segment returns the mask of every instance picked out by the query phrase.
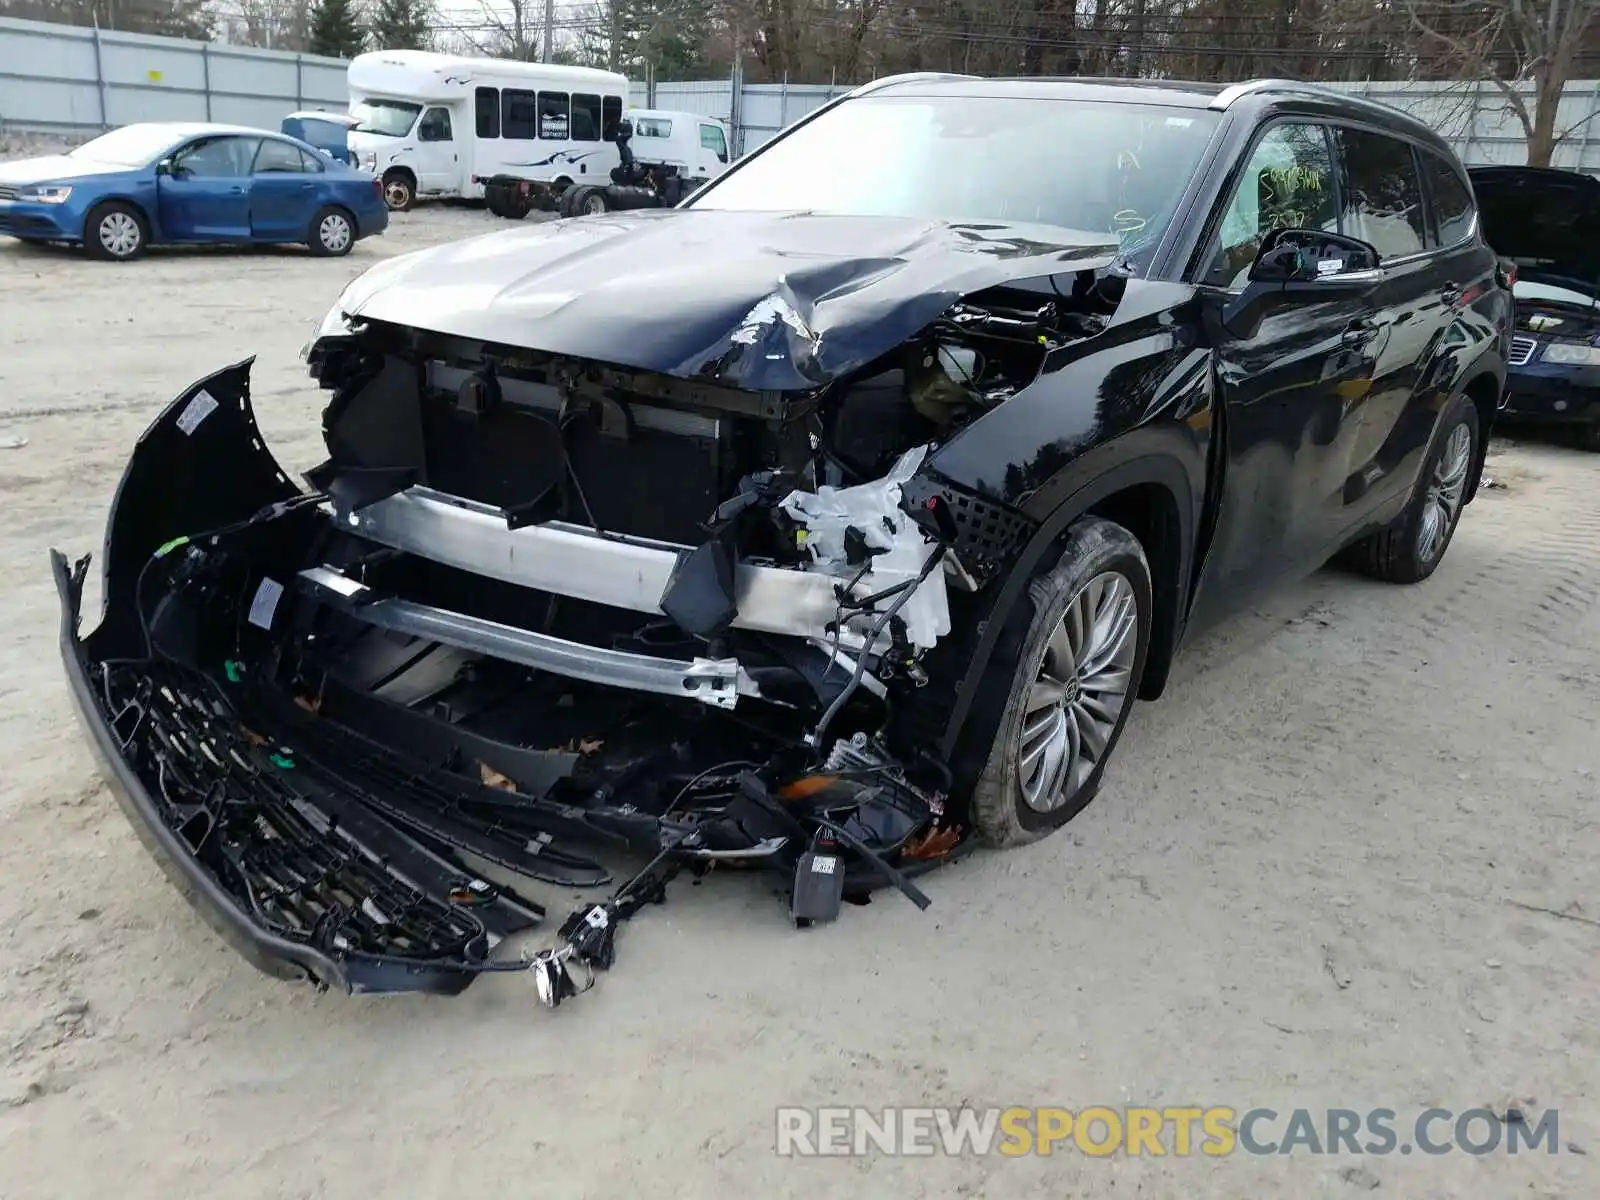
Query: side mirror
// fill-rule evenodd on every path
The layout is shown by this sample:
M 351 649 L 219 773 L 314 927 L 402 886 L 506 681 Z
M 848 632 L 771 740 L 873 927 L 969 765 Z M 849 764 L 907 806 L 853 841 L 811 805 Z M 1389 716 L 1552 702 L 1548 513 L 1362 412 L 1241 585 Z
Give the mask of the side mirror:
M 1318 289 L 1369 286 L 1382 278 L 1378 251 L 1371 244 L 1339 234 L 1305 229 L 1280 229 L 1265 238 L 1249 272 L 1249 281 L 1280 284 L 1295 290 L 1303 286 Z
M 1268 297 L 1315 300 L 1342 294 L 1366 292 L 1384 278 L 1377 249 L 1369 243 L 1334 233 L 1304 229 L 1281 229 L 1269 234 L 1264 240 L 1249 271 L 1246 288 L 1225 306 L 1222 318 L 1224 327 L 1241 334 Z
M 155 164 L 155 172 L 157 176 L 170 176 L 172 172 L 172 161 L 169 159 L 163 159 Z

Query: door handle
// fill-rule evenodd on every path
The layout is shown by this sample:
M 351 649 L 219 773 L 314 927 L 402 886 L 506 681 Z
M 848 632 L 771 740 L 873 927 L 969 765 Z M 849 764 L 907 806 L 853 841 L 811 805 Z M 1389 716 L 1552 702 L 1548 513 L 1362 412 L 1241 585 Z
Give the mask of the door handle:
M 229 189 L 231 194 L 240 195 L 244 193 L 244 188 L 241 186 L 234 186 Z

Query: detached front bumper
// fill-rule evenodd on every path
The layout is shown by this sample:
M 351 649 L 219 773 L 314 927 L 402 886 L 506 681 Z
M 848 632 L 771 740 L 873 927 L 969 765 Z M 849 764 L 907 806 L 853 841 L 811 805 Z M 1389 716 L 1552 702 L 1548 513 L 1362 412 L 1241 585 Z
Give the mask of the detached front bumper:
M 89 677 L 84 645 L 79 636 L 80 610 L 87 557 L 71 567 L 60 551 L 51 551 L 51 562 L 61 607 L 59 646 L 70 696 L 101 773 L 136 834 L 170 880 L 213 929 L 258 970 L 281 979 L 306 981 L 350 991 L 353 984 L 344 967 L 323 953 L 266 933 L 199 863 L 166 822 L 139 776 L 129 766 Z
M 900 763 L 860 731 L 819 748 L 716 712 L 749 701 L 785 712 L 733 658 L 671 658 L 583 644 L 394 596 L 318 561 L 357 514 L 294 486 L 262 443 L 249 402 L 249 361 L 208 376 L 180 395 L 140 438 L 114 498 L 104 546 L 103 616 L 88 636 L 79 633 L 88 561 L 50 552 L 60 603 L 60 654 L 73 702 L 102 772 L 136 834 L 190 903 L 250 963 L 271 976 L 352 992 L 458 993 L 484 972 L 530 970 L 546 1004 L 579 991 L 570 967 L 609 967 L 616 925 L 661 896 L 677 869 L 716 862 L 768 869 L 795 881 L 794 920 L 833 920 L 841 901 L 892 883 L 923 907 L 929 902 L 909 881 L 971 843 L 940 823 L 943 794 L 908 780 Z M 367 668 L 394 680 L 385 653 L 416 663 L 437 651 L 466 655 L 450 679 L 503 696 L 507 685 L 531 701 L 509 725 L 472 723 L 425 692 L 401 701 L 382 693 Z M 505 939 L 541 926 L 544 908 L 471 864 L 564 888 L 596 888 L 613 882 L 595 849 L 646 856 L 650 862 L 604 899 L 572 914 L 557 932 L 560 946 L 526 958 L 494 955 Z M 648 554 L 652 567 L 672 564 L 658 547 L 627 543 L 611 554 Z M 610 587 L 599 569 L 586 586 Z

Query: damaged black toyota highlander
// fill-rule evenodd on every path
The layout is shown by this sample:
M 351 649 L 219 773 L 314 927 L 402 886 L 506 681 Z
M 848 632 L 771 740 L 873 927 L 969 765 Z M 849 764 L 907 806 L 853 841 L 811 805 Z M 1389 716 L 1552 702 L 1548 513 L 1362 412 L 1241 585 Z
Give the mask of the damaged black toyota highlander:
M 485 971 L 529 970 L 547 1004 L 582 990 L 612 961 L 617 928 L 686 873 L 770 871 L 797 925 L 820 923 L 887 887 L 926 907 L 919 879 L 976 843 L 1021 844 L 1062 826 L 1095 795 L 1135 699 L 1159 696 L 1183 635 L 1276 581 L 1339 555 L 1381 579 L 1414 583 L 1434 571 L 1475 488 L 1503 381 L 1511 302 L 1458 161 L 1427 128 L 1388 108 L 1284 82 L 1200 87 L 911 75 L 878 82 L 812 115 L 673 211 L 632 212 L 510 230 L 389 259 L 348 286 L 307 346 L 311 374 L 326 391 L 326 460 L 297 485 L 264 447 L 251 412 L 248 361 L 194 383 L 142 436 L 118 488 L 105 541 L 101 622 L 78 635 L 87 564 L 54 554 L 67 674 L 90 737 L 136 830 L 201 911 L 263 970 L 355 991 L 458 991 Z M 502 943 L 545 919 L 533 884 L 593 890 L 539 951 L 510 955 Z

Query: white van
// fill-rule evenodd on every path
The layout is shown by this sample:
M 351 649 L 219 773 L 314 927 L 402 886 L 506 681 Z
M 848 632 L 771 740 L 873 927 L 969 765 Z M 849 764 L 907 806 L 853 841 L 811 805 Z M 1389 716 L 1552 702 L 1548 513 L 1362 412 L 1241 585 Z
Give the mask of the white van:
M 607 182 L 620 160 L 613 139 L 628 96 L 628 81 L 621 74 L 588 68 L 395 50 L 363 53 L 349 62 L 350 114 L 359 121 L 348 137 L 358 166 L 382 178 L 388 207 L 404 211 L 418 198 L 482 198 L 481 177 L 508 174 L 564 186 L 577 182 Z
M 722 121 L 688 112 L 651 109 L 633 109 L 626 114 L 633 128 L 632 150 L 639 163 L 675 165 L 681 177 L 698 184 L 714 179 L 726 170 L 730 160 L 730 139 L 727 127 Z

